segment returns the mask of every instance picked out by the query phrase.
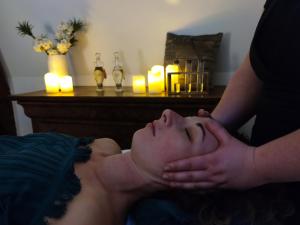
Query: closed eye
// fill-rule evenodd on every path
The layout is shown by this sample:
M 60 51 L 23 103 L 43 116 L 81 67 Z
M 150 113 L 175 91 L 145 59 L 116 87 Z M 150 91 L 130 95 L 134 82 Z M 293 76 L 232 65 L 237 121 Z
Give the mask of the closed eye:
M 195 124 L 199 127 L 201 128 L 199 129 L 201 129 L 203 134 L 202 137 L 202 141 L 204 141 L 204 140 L 206 133 L 204 128 L 202 124 L 200 123 Z
M 191 140 L 192 142 L 191 136 L 187 128 L 185 128 L 185 132 L 190 142 Z

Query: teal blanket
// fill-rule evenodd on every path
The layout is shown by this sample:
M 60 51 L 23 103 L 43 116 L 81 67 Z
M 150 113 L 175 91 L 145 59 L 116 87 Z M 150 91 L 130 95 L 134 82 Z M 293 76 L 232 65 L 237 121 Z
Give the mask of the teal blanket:
M 38 133 L 20 137 L 12 136 L 0 136 L 0 225 L 46 225 L 45 217 L 59 218 L 64 214 L 67 204 L 74 196 L 80 192 L 80 182 L 74 173 L 74 162 L 79 161 L 83 162 L 89 159 L 91 150 L 86 146 L 94 139 L 90 138 L 77 138 L 63 134 L 53 133 Z

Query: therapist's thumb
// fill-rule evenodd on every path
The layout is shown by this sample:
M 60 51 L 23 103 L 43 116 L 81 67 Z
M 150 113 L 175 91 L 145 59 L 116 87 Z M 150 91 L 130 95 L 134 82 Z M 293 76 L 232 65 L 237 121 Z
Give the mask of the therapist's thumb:
M 218 140 L 219 144 L 223 144 L 227 142 L 230 138 L 231 136 L 225 128 L 220 124 L 216 121 L 215 120 L 211 120 L 207 122 L 206 121 L 205 125 L 208 130 L 214 135 L 217 140 Z

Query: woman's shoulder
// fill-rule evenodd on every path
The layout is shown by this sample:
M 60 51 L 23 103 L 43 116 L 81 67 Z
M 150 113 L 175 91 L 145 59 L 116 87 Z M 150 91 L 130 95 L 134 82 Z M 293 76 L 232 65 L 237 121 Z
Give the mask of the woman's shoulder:
M 92 151 L 96 153 L 100 153 L 101 155 L 106 156 L 110 155 L 117 154 L 121 153 L 121 149 L 119 145 L 115 140 L 108 138 L 98 138 L 100 139 L 95 139 L 89 146 L 91 147 Z

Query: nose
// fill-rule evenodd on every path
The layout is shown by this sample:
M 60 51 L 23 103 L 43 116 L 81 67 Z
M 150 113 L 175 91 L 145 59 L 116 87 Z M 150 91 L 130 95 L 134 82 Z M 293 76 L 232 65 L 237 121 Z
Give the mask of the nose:
M 167 126 L 171 126 L 174 122 L 176 118 L 176 117 L 178 114 L 173 111 L 169 109 L 167 109 L 163 111 L 161 118 L 162 122 Z

